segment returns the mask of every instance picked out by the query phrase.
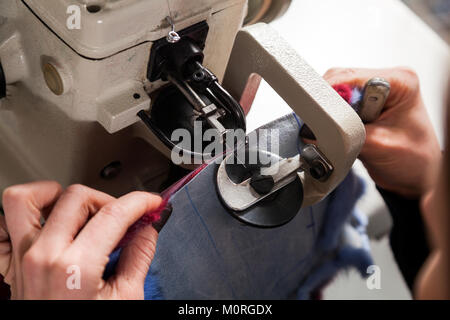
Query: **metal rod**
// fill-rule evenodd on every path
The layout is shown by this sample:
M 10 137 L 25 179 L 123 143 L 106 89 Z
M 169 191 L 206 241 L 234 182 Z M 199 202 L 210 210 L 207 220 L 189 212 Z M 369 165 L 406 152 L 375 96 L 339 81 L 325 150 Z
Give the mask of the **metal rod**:
M 206 107 L 207 105 L 193 89 L 190 85 L 185 82 L 178 79 L 169 74 L 168 73 L 167 77 L 170 82 L 177 86 L 177 87 L 197 111 L 202 112 L 202 109 Z

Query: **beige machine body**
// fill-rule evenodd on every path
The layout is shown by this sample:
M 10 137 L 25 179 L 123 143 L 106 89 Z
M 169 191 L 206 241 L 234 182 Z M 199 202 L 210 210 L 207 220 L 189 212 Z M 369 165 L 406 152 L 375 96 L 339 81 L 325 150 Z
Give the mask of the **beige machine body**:
M 358 116 L 317 73 L 312 70 L 284 41 L 265 24 L 258 24 L 241 29 L 247 10 L 247 0 L 151 0 L 90 1 L 86 0 L 0 0 L 0 58 L 7 84 L 7 97 L 0 100 L 0 192 L 10 185 L 44 179 L 56 180 L 65 186 L 79 182 L 114 195 L 120 195 L 133 190 L 158 190 L 168 173 L 170 153 L 136 116 L 138 111 L 151 109 L 152 94 L 166 84 L 160 80 L 151 82 L 146 78 L 151 49 L 154 42 L 167 36 L 171 28 L 165 17 L 172 16 L 176 30 L 181 30 L 205 20 L 209 27 L 204 52 L 204 63 L 220 80 L 224 79 L 224 87 L 239 100 L 245 89 L 248 78 L 254 73 L 260 74 L 308 125 L 316 133 L 319 149 L 333 165 L 334 170 L 328 182 L 318 182 L 304 176 L 305 192 L 305 204 L 312 204 L 331 192 L 347 174 L 361 149 L 365 136 L 364 128 Z M 76 11 L 73 6 L 80 8 L 80 29 L 69 29 L 68 20 Z
M 145 140 L 152 136 L 136 115 L 139 110 L 148 109 L 151 103 L 149 94 L 161 87 L 162 81 L 151 83 L 146 79 L 147 68 L 152 42 L 168 35 L 170 27 L 164 18 L 173 14 L 176 29 L 181 30 L 200 21 L 207 21 L 209 29 L 205 50 L 205 64 L 219 77 L 223 76 L 236 34 L 240 28 L 245 15 L 246 0 L 228 0 L 170 1 L 171 13 L 165 0 L 80 1 L 58 0 L 0 0 L 0 58 L 6 77 L 8 96 L 0 102 L 0 148 L 3 154 L 0 164 L 0 191 L 10 185 L 40 179 L 54 179 L 65 185 L 76 183 L 84 183 L 117 195 L 137 188 L 155 189 L 168 171 L 168 161 Z M 52 65 L 49 72 L 57 72 L 62 82 L 62 92 L 56 94 L 49 89 L 44 74 L 47 65 Z M 81 16 L 81 29 L 68 29 L 67 22 L 71 15 L 68 11 L 69 5 L 79 5 Z M 112 162 L 121 162 L 122 170 L 118 179 L 104 179 L 99 173 Z M 90 2 L 102 4 L 101 11 L 93 13 L 88 12 Z

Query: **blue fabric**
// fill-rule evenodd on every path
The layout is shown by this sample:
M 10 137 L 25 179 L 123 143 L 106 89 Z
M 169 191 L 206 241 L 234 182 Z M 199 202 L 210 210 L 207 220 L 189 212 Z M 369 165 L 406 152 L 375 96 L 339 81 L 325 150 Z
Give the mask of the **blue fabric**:
M 326 283 L 342 268 L 355 267 L 363 273 L 372 262 L 368 251 L 363 217 L 355 210 L 355 203 L 364 191 L 364 182 L 351 172 L 339 187 L 329 196 L 315 205 L 301 210 L 293 220 L 284 226 L 273 229 L 260 229 L 244 225 L 229 214 L 218 197 L 215 187 L 216 164 L 210 164 L 194 179 L 176 193 L 171 199 L 174 212 L 160 234 L 155 256 L 145 283 L 145 299 L 307 299 L 319 287 Z M 282 129 L 280 156 L 285 157 L 295 155 L 298 149 L 300 122 L 293 114 L 267 125 Z M 120 254 L 116 252 L 111 258 L 107 274 L 113 274 L 115 264 Z
M 298 299 L 309 299 L 312 292 L 321 287 L 332 279 L 339 270 L 351 267 L 355 267 L 363 277 L 367 276 L 367 268 L 374 263 L 370 254 L 369 240 L 366 233 L 367 217 L 355 207 L 357 199 L 361 197 L 365 190 L 365 185 L 361 178 L 357 177 L 352 171 L 343 182 L 329 197 L 329 202 L 323 227 L 314 250 L 314 257 L 309 274 L 305 282 L 301 284 L 298 293 Z
M 352 91 L 352 95 L 351 99 L 350 104 L 354 109 L 357 113 L 359 110 L 359 105 L 362 99 L 363 95 L 363 90 L 362 90 L 357 87 L 354 87 Z

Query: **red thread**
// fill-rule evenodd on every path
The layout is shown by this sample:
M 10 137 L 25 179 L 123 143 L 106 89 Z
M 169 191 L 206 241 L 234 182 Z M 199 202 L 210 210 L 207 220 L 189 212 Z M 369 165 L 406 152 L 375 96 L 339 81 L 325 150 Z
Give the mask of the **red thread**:
M 135 223 L 128 229 L 125 235 L 119 243 L 118 248 L 122 248 L 127 245 L 136 233 L 141 229 L 146 226 L 160 221 L 162 213 L 167 206 L 169 200 L 168 198 L 164 199 L 164 197 L 159 207 L 154 211 L 147 213 L 143 216 Z
M 128 244 L 129 242 L 137 232 L 137 231 L 146 226 L 152 224 L 159 222 L 162 218 L 161 215 L 168 205 L 170 198 L 174 194 L 185 185 L 190 181 L 208 165 L 204 164 L 198 168 L 185 177 L 180 180 L 167 189 L 161 193 L 162 201 L 159 207 L 154 211 L 147 213 L 143 216 L 135 223 L 129 228 L 127 232 L 123 238 L 120 242 L 117 248 L 122 248 Z
M 346 84 L 339 84 L 332 86 L 335 91 L 348 103 L 350 104 L 351 103 L 352 93 L 352 88 L 350 85 Z

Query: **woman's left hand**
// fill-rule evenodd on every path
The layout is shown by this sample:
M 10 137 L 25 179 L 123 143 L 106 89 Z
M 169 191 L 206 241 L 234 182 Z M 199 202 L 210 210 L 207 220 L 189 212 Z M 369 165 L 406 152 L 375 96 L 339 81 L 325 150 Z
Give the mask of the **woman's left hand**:
M 0 216 L 0 272 L 10 286 L 13 299 L 142 299 L 144 295 L 144 282 L 155 251 L 158 233 L 151 225 L 143 228 L 122 251 L 115 273 L 110 279 L 104 280 L 103 275 L 110 254 L 116 247 L 130 226 L 146 213 L 155 210 L 160 206 L 161 198 L 155 195 L 143 192 L 134 192 L 117 199 L 98 191 L 79 185 L 72 186 L 63 191 L 58 183 L 46 181 L 10 187 L 3 194 L 3 205 L 6 217 Z M 41 220 L 43 216 L 46 220 L 42 227 Z

